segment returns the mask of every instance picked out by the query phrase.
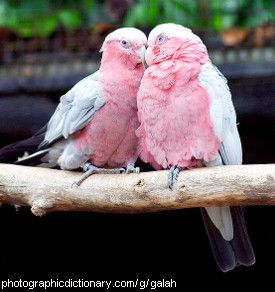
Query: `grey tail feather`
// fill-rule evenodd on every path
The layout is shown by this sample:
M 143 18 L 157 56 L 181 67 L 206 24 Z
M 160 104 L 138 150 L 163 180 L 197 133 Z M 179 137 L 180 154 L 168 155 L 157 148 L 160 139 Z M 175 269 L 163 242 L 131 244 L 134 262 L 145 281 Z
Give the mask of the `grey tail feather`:
M 49 149 L 40 150 L 26 157 L 16 161 L 14 164 L 21 165 L 26 165 L 33 166 L 37 165 L 41 163 L 41 158 L 45 156 L 51 149 L 52 148 L 47 148 Z
M 26 151 L 29 154 L 33 153 L 38 150 L 37 149 L 38 145 L 44 140 L 45 132 L 46 134 L 47 124 L 43 127 L 36 133 L 31 137 L 28 138 L 5 146 L 0 149 L 0 162 L 3 163 L 14 163 L 18 158 L 19 157 L 23 156 Z
M 39 144 L 37 149 L 40 150 L 46 149 L 56 142 L 56 141 L 60 140 L 58 139 L 60 138 L 56 139 L 50 142 L 46 140 L 44 140 Z
M 244 207 L 232 207 L 230 209 L 231 211 L 231 215 L 233 219 L 234 229 L 234 238 L 231 243 L 236 255 L 237 263 L 241 265 L 249 266 L 254 264 L 255 262 L 255 257 L 252 245 L 247 232 L 245 223 L 244 212 Z
M 249 266 L 255 264 L 255 258 L 252 246 L 249 238 L 247 232 L 244 220 L 243 212 L 242 207 L 230 207 L 231 214 L 233 222 L 234 234 L 234 238 L 230 241 L 226 241 L 222 236 L 217 228 L 215 227 L 204 208 L 201 209 L 203 220 L 210 243 L 213 254 L 217 264 L 220 269 L 224 272 L 234 269 L 236 266 L 241 265 Z

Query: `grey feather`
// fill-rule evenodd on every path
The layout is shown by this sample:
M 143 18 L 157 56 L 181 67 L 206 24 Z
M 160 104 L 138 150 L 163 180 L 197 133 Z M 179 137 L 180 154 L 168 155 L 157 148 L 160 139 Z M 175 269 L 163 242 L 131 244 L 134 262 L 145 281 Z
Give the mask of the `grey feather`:
M 240 207 L 230 207 L 224 206 L 222 207 L 209 207 L 202 209 L 202 213 L 206 229 L 213 253 L 217 263 L 221 270 L 226 271 L 232 269 L 237 265 L 241 264 L 246 265 L 252 265 L 255 261 L 254 252 L 247 233 L 243 217 L 242 210 Z M 212 123 L 214 127 L 214 131 L 220 142 L 219 155 L 212 160 L 206 163 L 206 166 L 212 166 L 233 164 L 234 165 L 242 163 L 242 150 L 241 143 L 237 128 L 236 115 L 232 101 L 231 95 L 227 84 L 227 80 L 219 70 L 211 64 L 204 64 L 199 75 L 200 85 L 206 89 L 210 97 L 210 115 Z
M 236 115 L 231 96 L 231 94 L 228 87 L 226 78 L 222 74 L 213 64 L 204 64 L 202 67 L 199 77 L 200 84 L 208 91 L 210 98 L 210 114 L 215 133 L 221 142 L 219 153 L 224 164 L 242 164 L 242 150 L 241 143 L 237 128 Z
M 199 76 L 200 85 L 206 89 L 210 97 L 210 116 L 214 128 L 214 132 L 221 142 L 219 150 L 219 155 L 211 161 L 206 162 L 206 166 L 215 166 L 225 164 L 242 164 L 242 149 L 236 122 L 236 115 L 232 101 L 231 94 L 228 87 L 226 78 L 222 74 L 217 68 L 211 64 L 206 64 L 202 66 Z M 232 221 L 230 212 L 221 212 L 227 207 L 208 207 L 206 210 L 214 224 L 220 231 L 224 238 L 225 239 L 232 237 L 233 229 Z
M 62 137 L 66 139 L 72 134 L 78 130 L 82 129 L 90 120 L 97 110 L 101 108 L 105 103 L 105 101 L 99 85 L 99 70 L 93 74 L 81 80 L 70 90 L 60 98 L 60 102 L 55 112 L 49 122 L 44 141 L 40 144 L 40 148 L 57 140 Z

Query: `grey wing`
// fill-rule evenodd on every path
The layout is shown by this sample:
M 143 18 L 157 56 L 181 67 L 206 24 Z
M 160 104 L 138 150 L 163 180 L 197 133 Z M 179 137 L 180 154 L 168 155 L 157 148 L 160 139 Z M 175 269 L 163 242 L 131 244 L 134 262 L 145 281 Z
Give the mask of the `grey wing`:
M 49 121 L 44 141 L 41 143 L 40 148 L 55 141 L 63 136 L 66 140 L 70 135 L 84 127 L 90 120 L 97 110 L 101 108 L 105 103 L 104 98 L 99 86 L 99 73 L 98 71 L 93 74 L 81 80 L 70 90 L 60 98 L 60 102 L 55 112 Z
M 226 271 L 232 269 L 237 265 L 241 264 L 246 265 L 252 265 L 255 261 L 254 252 L 247 233 L 243 215 L 243 211 L 241 207 L 232 207 L 225 206 L 221 207 L 210 207 L 202 208 L 202 212 L 205 225 L 212 249 L 214 255 L 217 263 L 221 270 Z M 219 153 L 219 157 L 214 161 L 210 162 L 207 166 L 212 166 L 224 164 L 242 164 L 242 149 L 239 134 L 237 129 L 236 116 L 230 92 L 225 78 L 219 70 L 211 64 L 204 64 L 199 75 L 200 84 L 208 91 L 210 98 L 210 114 L 215 133 L 221 142 Z
M 202 67 L 199 77 L 200 83 L 208 92 L 210 96 L 210 114 L 215 133 L 221 142 L 219 153 L 223 164 L 242 164 L 242 150 L 241 143 L 237 127 L 236 115 L 232 100 L 230 91 L 228 87 L 226 78 L 222 74 L 213 64 L 204 64 Z

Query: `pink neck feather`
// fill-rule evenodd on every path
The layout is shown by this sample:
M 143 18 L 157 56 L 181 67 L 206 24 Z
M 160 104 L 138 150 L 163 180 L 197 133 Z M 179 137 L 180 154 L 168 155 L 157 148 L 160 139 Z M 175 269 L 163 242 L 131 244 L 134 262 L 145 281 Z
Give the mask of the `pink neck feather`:
M 127 56 L 125 51 L 121 51 L 117 46 L 117 44 L 109 44 L 108 49 L 104 50 L 100 68 L 100 83 L 101 89 L 104 93 L 104 97 L 106 101 L 111 100 L 115 101 L 122 100 L 127 103 L 129 102 L 136 105 L 136 96 L 145 68 L 143 63 L 137 63 L 138 57 L 132 54 L 131 51 Z

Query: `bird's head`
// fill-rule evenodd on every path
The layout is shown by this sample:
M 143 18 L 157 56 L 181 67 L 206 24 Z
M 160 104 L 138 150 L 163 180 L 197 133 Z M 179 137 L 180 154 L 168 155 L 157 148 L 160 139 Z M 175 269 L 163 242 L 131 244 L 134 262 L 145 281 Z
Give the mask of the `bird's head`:
M 143 32 L 138 29 L 129 27 L 121 28 L 114 31 L 108 35 L 105 39 L 101 48 L 100 52 L 103 52 L 103 57 L 102 62 L 108 62 L 113 61 L 133 66 L 134 67 L 144 62 L 147 43 L 147 37 Z
M 155 27 L 150 33 L 148 40 L 148 48 L 146 52 L 145 59 L 149 66 L 163 62 L 161 61 L 180 59 L 187 62 L 200 62 L 204 63 L 209 60 L 206 47 L 198 36 L 194 34 L 191 30 L 180 25 L 172 23 L 162 24 Z

